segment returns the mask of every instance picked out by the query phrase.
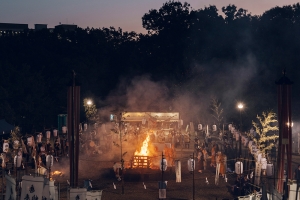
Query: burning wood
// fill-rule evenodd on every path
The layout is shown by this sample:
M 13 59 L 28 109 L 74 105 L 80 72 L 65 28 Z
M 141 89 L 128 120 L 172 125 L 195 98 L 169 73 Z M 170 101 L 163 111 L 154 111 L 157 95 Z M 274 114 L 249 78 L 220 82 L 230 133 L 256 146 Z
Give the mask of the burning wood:
M 62 172 L 58 171 L 54 171 L 53 173 L 52 171 L 52 175 L 55 175 L 62 176 Z
M 132 167 L 135 168 L 150 168 L 150 165 L 149 152 L 148 148 L 150 137 L 148 134 L 146 138 L 143 142 L 143 145 L 141 146 L 140 151 L 136 150 L 134 154 L 133 165 Z
M 143 142 L 143 144 L 140 150 L 141 151 L 137 151 L 137 149 L 134 154 L 134 155 L 141 156 L 148 156 L 148 145 L 150 138 L 150 137 L 148 134 L 146 138 Z

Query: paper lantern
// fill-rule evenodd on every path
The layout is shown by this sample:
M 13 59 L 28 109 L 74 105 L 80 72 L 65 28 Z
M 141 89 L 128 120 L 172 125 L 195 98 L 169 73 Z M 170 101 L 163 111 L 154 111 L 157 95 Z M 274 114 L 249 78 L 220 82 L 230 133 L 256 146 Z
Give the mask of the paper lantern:
M 257 149 L 256 156 L 257 162 L 261 163 L 262 153 L 258 150 Z
M 5 140 L 3 144 L 3 152 L 6 152 L 7 153 L 9 149 L 9 144 L 7 140 Z M 7 142 L 6 143 L 6 141 L 7 141 Z
M 235 133 L 235 137 L 236 141 L 239 141 L 240 134 L 238 134 L 240 133 L 236 131 Z
M 32 146 L 33 144 L 33 137 L 31 136 L 32 137 L 28 137 L 27 140 L 27 144 L 28 146 Z
M 161 159 L 159 164 L 160 166 L 160 170 L 162 171 L 166 171 L 167 167 L 167 161 L 164 157 L 162 160 Z
M 56 137 L 57 137 L 58 133 L 58 132 L 55 128 L 53 131 L 53 136 Z
M 192 172 L 193 171 L 195 170 L 195 164 L 196 166 L 195 161 L 193 158 L 190 158 L 188 161 L 188 171 Z
M 202 130 L 203 129 L 202 124 L 198 124 L 198 130 Z
M 50 136 L 51 132 L 50 131 L 46 131 L 46 138 L 49 139 L 50 139 L 50 138 L 51 134 Z
M 42 134 L 41 133 L 37 135 L 36 138 L 37 143 L 42 143 Z
M 175 160 L 175 168 L 176 178 L 176 182 L 181 182 L 181 161 L 179 160 Z
M 67 128 L 68 127 L 64 126 L 62 128 L 62 133 L 65 134 L 67 133 Z
M 217 131 L 217 126 L 215 125 L 212 126 L 213 131 Z
M 254 143 L 251 148 L 251 154 L 256 154 L 258 150 L 256 145 Z
M 264 170 L 268 169 L 267 168 L 267 159 L 263 157 L 260 159 L 261 164 L 261 168 Z
M 250 151 L 252 150 L 252 146 L 254 143 L 251 139 L 248 143 L 248 147 Z
M 239 174 L 243 174 L 243 163 L 241 161 L 237 161 L 235 164 L 235 173 L 241 175 Z
M 235 131 L 235 127 L 232 126 L 231 129 L 231 133 L 234 133 Z
M 49 168 L 53 166 L 53 156 L 51 155 L 47 155 L 46 160 L 46 167 Z
M 110 114 L 110 121 L 116 121 L 117 120 L 117 116 L 113 114 Z
M 13 147 L 14 149 L 18 149 L 19 147 L 19 140 L 15 140 L 13 143 Z
M 232 124 L 229 124 L 228 127 L 228 128 L 230 132 L 232 128 Z
M 259 185 L 260 183 L 260 178 L 262 170 L 261 167 L 261 163 L 256 161 L 255 164 L 255 176 L 254 183 L 255 185 Z
M 37 169 L 37 173 L 38 175 L 47 176 L 48 174 L 48 172 L 46 168 L 45 167 L 41 167 L 41 166 Z
M 187 133 L 189 129 L 189 125 L 187 125 L 186 127 L 186 131 Z
M 17 167 L 21 167 L 22 161 L 22 155 L 16 155 L 14 158 L 14 165 Z
M 267 176 L 273 176 L 274 174 L 274 167 L 272 163 L 268 163 L 267 166 L 267 171 L 266 169 L 267 173 Z
M 249 139 L 246 137 L 245 136 L 244 142 L 244 146 L 247 147 Z
M 244 144 L 245 138 L 245 136 L 243 135 L 241 135 L 241 140 L 242 144 Z
M 182 119 L 180 120 L 179 121 L 180 126 L 184 125 L 183 124 L 183 120 Z

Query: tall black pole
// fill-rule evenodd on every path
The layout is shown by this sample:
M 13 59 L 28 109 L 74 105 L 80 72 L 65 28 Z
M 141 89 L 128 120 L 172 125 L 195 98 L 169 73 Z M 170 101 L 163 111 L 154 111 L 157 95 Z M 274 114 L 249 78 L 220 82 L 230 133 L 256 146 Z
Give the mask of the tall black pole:
M 284 189 L 284 180 L 283 182 L 285 163 L 285 154 L 287 158 L 287 166 L 286 170 L 288 179 L 292 179 L 292 169 L 291 171 L 292 164 L 291 160 L 292 160 L 292 121 L 291 116 L 292 118 L 291 103 L 291 85 L 294 83 L 286 77 L 285 70 L 282 77 L 279 80 L 275 82 L 277 84 L 278 102 L 278 114 L 279 136 L 279 142 L 277 156 L 277 188 L 278 192 L 283 193 Z M 284 197 L 287 198 L 287 194 L 285 194 Z M 288 190 L 285 191 L 288 193 Z
M 195 200 L 195 180 L 194 176 L 195 168 L 194 152 L 193 153 L 193 160 L 192 164 L 193 174 L 193 200 Z
M 67 122 L 68 132 L 68 138 L 70 146 L 69 150 L 70 160 L 69 159 L 70 165 L 70 187 L 74 187 L 72 188 L 78 187 L 78 171 L 79 149 L 79 126 L 80 116 L 79 118 L 80 112 L 80 87 L 75 78 L 76 74 L 73 70 L 73 78 L 71 82 L 69 83 L 68 92 L 67 108 L 68 112 Z
M 162 152 L 161 166 L 162 175 L 161 178 L 160 190 L 161 189 L 165 188 L 164 187 L 163 180 L 164 180 L 163 176 L 164 172 L 164 163 L 163 150 Z
M 162 172 L 162 175 L 161 180 L 162 180 L 161 184 L 163 184 L 163 180 L 164 168 L 163 157 L 163 153 L 162 151 L 162 155 L 161 166 L 162 171 L 161 169 Z
M 241 137 L 242 135 L 240 131 L 239 138 L 239 156 L 241 159 L 242 153 L 242 147 L 241 142 L 242 144 L 241 140 Z
M 242 133 L 242 122 L 241 109 L 243 108 L 240 108 L 240 130 Z
M 72 117 L 72 130 L 71 134 L 72 142 L 72 154 L 73 158 L 71 162 L 72 162 L 73 172 L 72 171 L 73 175 L 72 173 L 73 178 L 72 183 L 73 181 L 72 187 L 76 187 L 77 186 L 76 181 L 76 174 L 74 174 L 76 170 L 76 154 L 75 133 L 75 111 L 74 113 L 75 107 L 75 77 L 76 75 L 74 71 L 73 72 L 72 90 Z
M 5 161 L 2 161 L 2 186 L 1 190 L 2 196 L 2 200 L 6 199 L 4 197 L 4 192 L 3 194 L 4 189 L 4 185 L 5 171 L 5 166 L 3 166 L 3 163 L 5 163 Z
M 121 155 L 121 161 L 122 173 L 121 177 L 122 181 L 122 194 L 124 194 L 124 162 L 123 158 L 122 145 L 122 120 L 121 122 L 122 117 L 122 113 L 120 113 L 119 129 L 120 135 L 120 147 L 121 151 L 120 149 Z

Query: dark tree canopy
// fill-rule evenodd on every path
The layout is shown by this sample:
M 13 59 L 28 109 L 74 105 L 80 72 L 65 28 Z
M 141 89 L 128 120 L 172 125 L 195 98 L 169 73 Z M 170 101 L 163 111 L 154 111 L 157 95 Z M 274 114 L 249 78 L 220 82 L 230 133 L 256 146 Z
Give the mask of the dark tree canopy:
M 104 99 L 123 81 L 128 84 L 134 77 L 146 75 L 153 81 L 165 83 L 170 91 L 170 99 L 177 98 L 178 94 L 189 92 L 204 102 L 203 98 L 214 96 L 224 105 L 224 117 L 228 121 L 238 119 L 230 110 L 237 99 L 247 99 L 249 109 L 247 113 L 250 122 L 258 113 L 268 109 L 276 110 L 276 87 L 274 83 L 281 75 L 281 71 L 286 68 L 289 78 L 295 81 L 296 94 L 293 101 L 297 102 L 299 85 L 296 81 L 299 74 L 298 66 L 300 62 L 300 38 L 300 3 L 285 6 L 272 8 L 266 11 L 260 16 L 251 15 L 247 10 L 232 5 L 222 6 L 223 15 L 219 14 L 216 6 L 212 5 L 197 10 L 193 9 L 189 3 L 177 1 L 168 1 L 158 9 L 151 9 L 142 16 L 142 26 L 147 30 L 149 34 L 140 34 L 133 32 L 125 32 L 120 28 L 111 27 L 98 29 L 92 28 L 78 28 L 74 31 L 66 31 L 62 29 L 46 30 L 28 30 L 17 34 L 11 31 L 2 32 L 0 39 L 0 110 L 0 118 L 5 118 L 8 122 L 21 126 L 28 132 L 56 126 L 58 114 L 66 113 L 66 84 L 71 77 L 72 69 L 76 72 L 82 83 L 82 96 L 92 96 Z M 294 110 L 298 109 L 298 104 L 294 103 Z M 299 117 L 295 111 L 294 118 Z

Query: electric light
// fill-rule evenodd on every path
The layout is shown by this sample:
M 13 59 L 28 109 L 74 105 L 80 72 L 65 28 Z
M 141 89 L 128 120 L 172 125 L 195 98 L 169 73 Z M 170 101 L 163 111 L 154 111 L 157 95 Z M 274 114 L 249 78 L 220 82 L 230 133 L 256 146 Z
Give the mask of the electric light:
M 87 105 L 92 105 L 92 101 L 91 100 L 87 100 Z
M 244 105 L 242 103 L 238 103 L 237 107 L 241 110 L 242 108 L 243 110 Z

